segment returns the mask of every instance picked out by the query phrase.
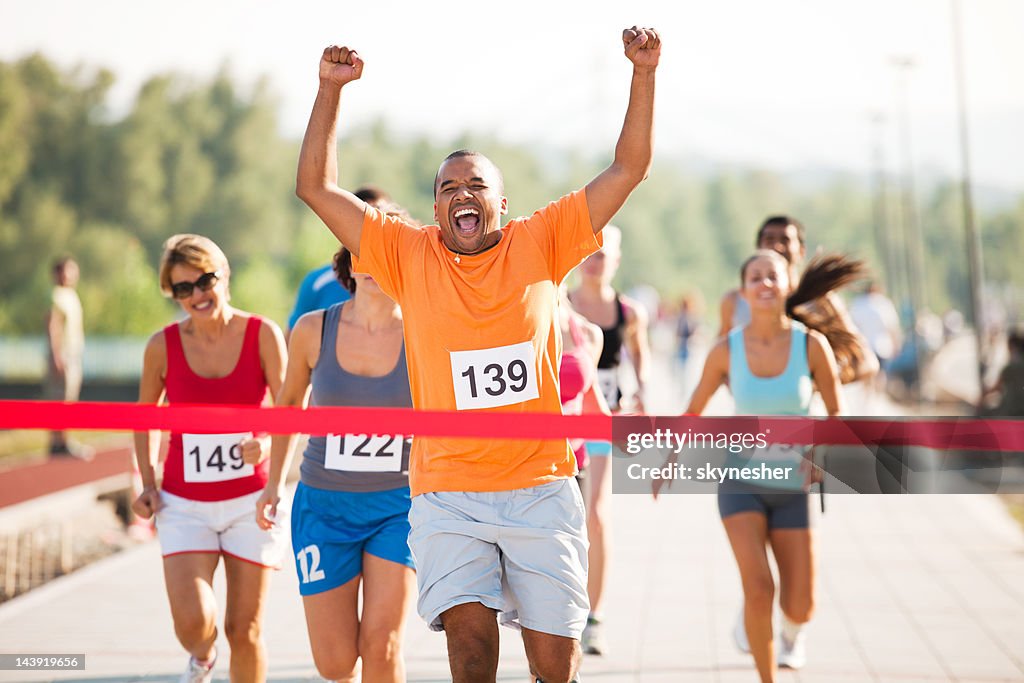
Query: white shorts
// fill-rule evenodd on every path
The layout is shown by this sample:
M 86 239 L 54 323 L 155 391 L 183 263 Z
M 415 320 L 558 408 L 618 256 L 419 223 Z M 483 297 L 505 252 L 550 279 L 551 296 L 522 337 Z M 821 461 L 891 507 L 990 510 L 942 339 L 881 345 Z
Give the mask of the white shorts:
M 277 525 L 270 531 L 261 530 L 255 520 L 255 504 L 262 491 L 227 500 L 211 502 L 191 500 L 161 491 L 162 506 L 155 518 L 163 557 L 185 553 L 215 553 L 238 558 L 259 565 L 276 569 L 280 567 L 286 545 L 287 511 L 283 505 L 278 506 Z
M 455 605 L 478 602 L 499 612 L 503 624 L 576 639 L 580 639 L 590 609 L 587 591 L 588 549 L 583 500 L 574 477 L 534 487 L 500 492 L 441 492 L 421 494 L 413 498 L 409 517 L 412 529 L 408 540 L 416 563 L 419 588 L 418 612 L 433 630 L 443 630 L 441 614 Z

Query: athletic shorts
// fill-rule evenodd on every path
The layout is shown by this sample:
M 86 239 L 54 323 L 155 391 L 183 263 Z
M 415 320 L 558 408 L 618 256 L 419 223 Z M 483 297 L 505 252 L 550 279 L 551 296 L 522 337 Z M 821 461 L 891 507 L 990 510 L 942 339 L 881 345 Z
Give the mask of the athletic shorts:
M 278 506 L 278 524 L 271 530 L 260 529 L 255 520 L 256 502 L 262 491 L 222 501 L 196 501 L 160 491 L 162 506 L 155 518 L 163 557 L 186 553 L 218 553 L 270 568 L 280 568 L 285 546 L 285 534 L 282 523 L 287 517 L 287 511 L 283 505 Z
M 419 591 L 418 612 L 433 631 L 443 630 L 441 614 L 456 605 L 477 602 L 497 611 L 502 625 L 579 639 L 590 611 L 587 590 L 587 542 L 583 500 L 575 479 L 569 478 L 533 487 L 502 492 L 434 492 L 414 496 L 409 518 L 412 526 L 410 545 L 417 563 Z
M 363 554 L 367 553 L 415 569 L 408 542 L 409 528 L 410 489 L 405 487 L 377 492 L 350 492 L 319 489 L 300 482 L 296 489 L 291 512 L 291 533 L 300 593 L 304 596 L 318 594 L 343 585 L 362 573 Z
M 731 480 L 725 480 L 718 487 L 718 507 L 722 519 L 739 512 L 756 512 L 766 516 L 769 529 L 806 529 L 810 527 L 809 503 L 809 494 L 802 492 L 780 492 Z
M 612 443 L 607 441 L 587 441 L 585 444 L 587 455 L 592 458 L 601 457 L 608 457 L 612 455 Z

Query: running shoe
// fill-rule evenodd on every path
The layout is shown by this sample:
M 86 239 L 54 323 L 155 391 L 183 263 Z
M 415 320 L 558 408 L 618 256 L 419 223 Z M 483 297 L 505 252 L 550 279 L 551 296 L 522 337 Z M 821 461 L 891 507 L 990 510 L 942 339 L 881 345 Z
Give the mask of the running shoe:
M 51 446 L 49 453 L 50 457 L 55 458 L 70 458 L 88 462 L 93 460 L 95 453 L 95 448 L 83 444 L 65 443 Z
M 777 661 L 779 667 L 792 669 L 794 670 L 802 668 L 806 663 L 806 656 L 805 633 L 801 630 L 791 643 L 784 635 L 780 635 L 779 643 L 780 643 Z
M 745 628 L 744 608 L 741 606 L 733 631 L 733 636 L 736 647 L 743 653 L 750 654 L 750 647 Z
M 179 679 L 179 683 L 210 683 L 213 678 L 212 672 L 217 658 L 217 654 L 214 650 L 214 655 L 207 665 L 201 664 L 194 656 L 190 657 L 188 667 Z
M 583 653 L 593 655 L 602 655 L 606 653 L 607 649 L 607 645 L 602 633 L 602 622 L 595 618 L 588 616 L 586 625 L 582 635 L 581 642 Z

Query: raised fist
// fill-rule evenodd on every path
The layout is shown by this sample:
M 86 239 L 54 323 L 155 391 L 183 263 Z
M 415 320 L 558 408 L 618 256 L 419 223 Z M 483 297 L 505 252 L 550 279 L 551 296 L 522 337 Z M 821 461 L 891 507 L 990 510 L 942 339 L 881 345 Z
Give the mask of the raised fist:
M 364 64 L 356 51 L 344 46 L 331 45 L 324 50 L 319 67 L 319 77 L 322 82 L 327 82 L 342 86 L 361 77 Z
M 653 69 L 657 67 L 660 55 L 661 40 L 654 29 L 634 26 L 623 31 L 622 37 L 626 56 L 636 67 Z

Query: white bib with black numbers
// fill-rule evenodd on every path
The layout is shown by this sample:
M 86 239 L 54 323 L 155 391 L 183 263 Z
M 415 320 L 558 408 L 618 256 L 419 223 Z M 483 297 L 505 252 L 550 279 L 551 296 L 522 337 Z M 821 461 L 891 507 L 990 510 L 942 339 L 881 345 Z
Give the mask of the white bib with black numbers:
M 400 435 L 330 434 L 326 438 L 324 467 L 328 469 L 355 472 L 401 472 L 405 437 Z
M 536 374 L 536 354 L 531 341 L 511 345 L 479 350 L 450 352 L 456 406 L 458 410 L 489 408 L 511 405 L 539 398 L 539 392 Z
M 182 434 L 184 481 L 191 483 L 213 483 L 248 477 L 254 475 L 254 466 L 243 462 L 240 443 L 253 437 L 252 432 L 228 434 Z

